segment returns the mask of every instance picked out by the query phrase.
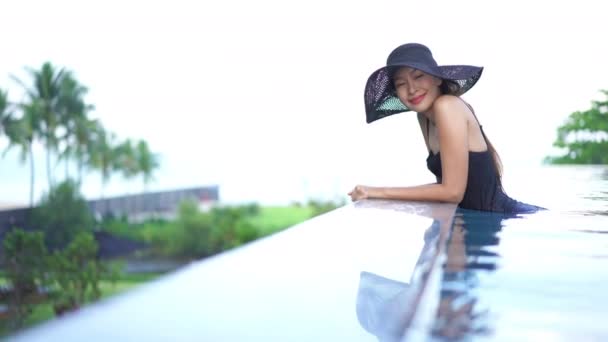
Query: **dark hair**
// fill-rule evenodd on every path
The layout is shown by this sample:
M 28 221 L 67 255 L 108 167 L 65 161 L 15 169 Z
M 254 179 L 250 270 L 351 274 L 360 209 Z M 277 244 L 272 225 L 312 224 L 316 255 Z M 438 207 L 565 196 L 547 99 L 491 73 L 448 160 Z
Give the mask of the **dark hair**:
M 495 169 L 497 175 L 499 180 L 501 180 L 503 168 L 501 160 L 496 150 L 490 141 L 482 130 L 482 135 L 484 136 L 488 149 L 492 155 L 494 163 Z M 440 90 L 442 94 L 453 95 L 459 96 L 460 86 L 457 82 L 449 80 L 443 80 L 440 86 Z M 468 106 L 471 110 L 477 122 L 479 122 L 473 109 L 472 106 L 467 103 Z
M 442 80 L 442 82 L 440 85 L 440 90 L 442 94 L 454 95 L 458 96 L 459 94 L 460 87 L 458 83 L 454 81 L 448 80 Z

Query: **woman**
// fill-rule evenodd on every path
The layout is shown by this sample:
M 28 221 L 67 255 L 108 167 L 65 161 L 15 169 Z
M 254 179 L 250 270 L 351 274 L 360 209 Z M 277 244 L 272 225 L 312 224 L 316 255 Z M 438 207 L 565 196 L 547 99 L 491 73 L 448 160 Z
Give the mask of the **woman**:
M 393 114 L 412 110 L 418 113 L 418 119 L 429 154 L 426 167 L 437 177 L 437 183 L 410 187 L 374 187 L 357 185 L 349 194 L 353 201 L 368 198 L 377 198 L 424 201 L 452 202 L 466 209 L 511 213 L 527 213 L 534 212 L 542 208 L 516 201 L 507 196 L 503 190 L 501 180 L 501 163 L 498 155 L 485 135 L 470 105 L 463 101 L 460 96 L 473 87 L 481 75 L 484 68 L 464 65 L 450 66 L 438 66 L 427 46 L 415 43 L 410 43 L 398 47 L 389 55 L 386 66 L 374 72 L 368 79 L 365 90 L 365 104 L 368 123 Z

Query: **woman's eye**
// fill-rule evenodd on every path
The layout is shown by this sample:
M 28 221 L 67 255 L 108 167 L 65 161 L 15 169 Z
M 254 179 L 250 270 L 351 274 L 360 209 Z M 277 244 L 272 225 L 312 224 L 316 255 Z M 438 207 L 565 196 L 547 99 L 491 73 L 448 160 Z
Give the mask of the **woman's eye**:
M 415 79 L 419 79 L 419 78 L 423 77 L 423 74 L 418 74 L 420 75 L 415 76 Z

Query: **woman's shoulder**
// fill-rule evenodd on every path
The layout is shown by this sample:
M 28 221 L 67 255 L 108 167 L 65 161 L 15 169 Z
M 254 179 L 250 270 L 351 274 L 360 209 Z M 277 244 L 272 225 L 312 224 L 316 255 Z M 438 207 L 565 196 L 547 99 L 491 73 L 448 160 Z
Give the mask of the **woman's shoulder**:
M 441 116 L 446 115 L 454 116 L 454 113 L 461 113 L 464 118 L 469 110 L 467 106 L 461 98 L 457 96 L 453 95 L 449 95 L 445 94 L 438 97 L 433 104 L 433 109 L 437 116 Z
M 433 104 L 434 109 L 439 109 L 443 107 L 451 107 L 455 106 L 460 107 L 464 105 L 464 101 L 459 97 L 455 95 L 443 94 L 438 96 L 435 100 Z

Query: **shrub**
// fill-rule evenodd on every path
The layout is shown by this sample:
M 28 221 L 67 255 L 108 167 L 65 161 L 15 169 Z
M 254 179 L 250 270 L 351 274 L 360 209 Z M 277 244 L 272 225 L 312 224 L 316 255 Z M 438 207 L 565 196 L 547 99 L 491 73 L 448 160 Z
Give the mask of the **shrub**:
M 332 201 L 309 200 L 308 205 L 312 210 L 312 217 L 320 215 L 338 208 L 345 205 L 345 201 L 342 199 L 336 202 Z
M 167 251 L 169 255 L 177 257 L 196 258 L 204 257 L 212 253 L 212 223 L 208 214 L 200 212 L 196 202 L 190 201 L 184 201 L 179 205 L 178 217 L 175 224 L 175 233 L 170 238 Z
M 245 219 L 260 212 L 257 204 L 234 207 L 216 207 L 207 212 L 199 211 L 197 203 L 190 201 L 184 201 L 180 205 L 174 228 L 174 233 L 169 238 L 167 252 L 168 256 L 198 259 L 212 255 L 227 249 L 232 248 L 255 239 L 259 236 L 259 231 Z
M 79 192 L 77 183 L 71 180 L 67 180 L 52 188 L 42 199 L 39 206 L 32 211 L 31 220 L 31 225 L 36 228 L 44 232 L 46 241 L 50 247 L 55 248 L 66 246 L 74 237 L 79 231 L 91 231 L 94 223 L 93 217 L 85 200 Z
M 37 296 L 39 287 L 43 285 L 45 277 L 47 251 L 45 246 L 43 233 L 39 232 L 27 232 L 20 229 L 15 229 L 6 235 L 3 243 L 4 251 L 3 264 L 6 274 L 7 279 L 11 286 L 9 300 L 9 311 L 11 328 L 16 329 L 20 328 L 29 314 L 31 313 L 34 304 L 32 298 Z
M 106 279 L 115 280 L 117 276 L 116 271 L 110 268 L 96 258 L 98 246 L 92 233 L 88 232 L 79 232 L 66 248 L 60 251 L 56 251 L 49 258 L 50 279 L 58 286 L 60 290 L 54 299 L 54 307 L 57 314 L 61 314 L 66 311 L 75 309 L 83 305 L 86 301 L 98 299 L 101 295 L 99 284 L 101 279 Z

